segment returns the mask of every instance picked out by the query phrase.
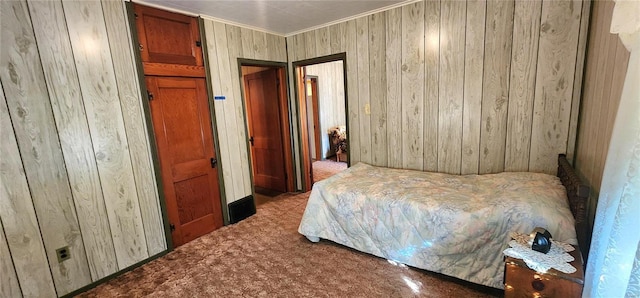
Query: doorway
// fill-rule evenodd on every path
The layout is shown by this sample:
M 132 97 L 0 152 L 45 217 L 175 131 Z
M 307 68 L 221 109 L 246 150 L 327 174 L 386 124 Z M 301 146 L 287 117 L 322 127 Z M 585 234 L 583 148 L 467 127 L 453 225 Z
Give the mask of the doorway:
M 273 62 L 248 60 L 240 60 L 240 67 L 242 78 L 244 104 L 248 134 L 247 144 L 249 148 L 251 169 L 256 203 L 260 204 L 282 193 L 294 191 L 293 178 L 293 169 L 289 112 L 287 97 L 286 74 L 286 64 Z
M 327 178 L 348 167 L 347 108 L 345 61 L 346 57 L 344 53 L 304 61 L 294 62 L 295 72 L 297 101 L 299 109 L 300 120 L 299 124 L 302 162 L 303 190 L 308 191 L 315 182 Z

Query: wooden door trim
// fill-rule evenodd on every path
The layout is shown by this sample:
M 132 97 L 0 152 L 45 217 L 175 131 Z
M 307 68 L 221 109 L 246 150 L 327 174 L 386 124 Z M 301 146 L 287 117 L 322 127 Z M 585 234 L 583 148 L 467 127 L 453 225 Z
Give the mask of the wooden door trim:
M 295 169 L 293 165 L 293 144 L 291 138 L 292 126 L 291 122 L 292 110 L 289 104 L 288 87 L 288 67 L 287 63 L 283 62 L 238 58 L 238 69 L 239 79 L 241 83 L 241 94 L 243 109 L 244 122 L 246 135 L 249 136 L 247 108 L 243 74 L 242 73 L 242 66 L 255 66 L 277 68 L 277 74 L 280 81 L 279 100 L 279 104 L 281 119 L 281 127 L 284 156 L 287 191 L 291 192 L 296 191 L 295 186 Z M 251 150 L 248 140 L 245 141 L 247 147 L 250 176 L 253 196 L 255 194 L 253 168 L 250 154 Z
M 346 91 L 348 90 L 347 77 L 347 57 L 346 52 L 314 58 L 296 61 L 292 61 L 292 66 L 294 75 L 293 82 L 295 87 L 294 90 L 295 102 L 298 117 L 297 121 L 298 129 L 298 139 L 301 145 L 299 149 L 299 152 L 302 157 L 301 160 L 302 164 L 300 169 L 303 169 L 302 178 L 302 184 L 303 188 L 302 191 L 307 191 L 311 189 L 305 187 L 307 184 L 305 180 L 306 174 L 304 168 L 304 145 L 302 133 L 301 108 L 301 102 L 300 98 L 301 94 L 299 87 L 301 83 L 304 85 L 302 79 L 304 78 L 299 78 L 296 74 L 298 68 L 314 64 L 318 64 L 328 62 L 343 61 L 343 77 L 345 89 L 344 99 L 345 97 L 345 114 L 348 110 L 348 95 Z M 350 149 L 347 152 L 347 166 L 351 167 Z M 349 118 L 347 113 L 347 115 L 345 123 L 347 131 L 347 135 L 349 135 Z M 350 148 L 349 139 L 347 137 L 347 148 Z M 307 153 L 310 148 L 307 147 Z
M 204 19 L 198 16 L 198 22 L 200 37 L 202 41 L 203 63 L 205 70 L 206 87 L 209 105 L 211 123 L 212 133 L 214 140 L 214 150 L 219 160 L 221 156 L 216 116 L 214 104 L 214 96 L 211 78 L 212 78 L 208 55 L 208 43 L 206 37 L 204 26 Z M 223 217 L 223 226 L 229 225 L 230 221 L 228 205 L 226 198 L 226 191 L 224 181 L 223 166 L 223 162 L 219 161 L 217 165 L 218 169 L 218 181 L 220 193 L 220 201 Z

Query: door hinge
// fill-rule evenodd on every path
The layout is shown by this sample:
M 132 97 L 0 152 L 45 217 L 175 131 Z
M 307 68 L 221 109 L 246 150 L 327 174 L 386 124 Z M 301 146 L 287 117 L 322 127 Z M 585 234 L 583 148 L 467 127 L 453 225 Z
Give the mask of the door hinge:
M 174 232 L 176 228 L 174 224 L 170 224 L 170 231 L 173 232 Z
M 150 101 L 154 99 L 154 97 L 153 93 L 151 93 L 148 89 L 147 92 L 148 98 Z
M 216 158 L 212 158 L 210 159 L 211 167 L 212 168 L 216 168 L 217 164 L 217 162 L 218 162 Z
M 134 13 L 134 17 L 137 19 L 138 18 L 138 14 L 136 13 Z
M 197 47 L 201 47 L 202 45 L 201 41 L 196 41 L 195 43 Z

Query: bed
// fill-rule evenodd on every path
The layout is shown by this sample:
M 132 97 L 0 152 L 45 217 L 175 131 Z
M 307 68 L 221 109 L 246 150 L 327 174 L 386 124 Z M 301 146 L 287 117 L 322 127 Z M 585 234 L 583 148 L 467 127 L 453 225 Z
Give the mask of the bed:
M 563 155 L 559 159 L 558 176 L 536 173 L 506 173 L 464 176 L 377 167 L 361 163 L 314 185 L 299 227 L 299 232 L 313 242 L 325 239 L 392 261 L 454 277 L 495 288 L 503 288 L 503 257 L 502 252 L 507 245 L 510 232 L 528 232 L 537 226 L 547 228 L 556 240 L 574 244 L 583 243 L 586 236 L 585 213 L 587 189 L 582 185 Z

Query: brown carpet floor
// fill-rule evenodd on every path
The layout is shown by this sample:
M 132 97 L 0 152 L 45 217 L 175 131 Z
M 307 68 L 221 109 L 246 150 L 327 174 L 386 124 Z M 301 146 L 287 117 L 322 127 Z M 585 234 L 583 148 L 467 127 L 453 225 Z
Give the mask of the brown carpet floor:
M 359 252 L 325 240 L 313 244 L 296 231 L 310 193 L 297 194 L 283 194 L 259 206 L 257 214 L 237 224 L 224 227 L 182 246 L 162 257 L 80 295 L 82 297 L 139 297 L 143 296 L 164 297 L 418 297 L 500 297 L 503 291 L 479 286 L 444 276 L 392 263 L 380 258 Z
M 337 173 L 346 169 L 348 164 L 345 162 L 339 162 L 335 161 L 335 156 L 334 159 L 329 159 L 325 160 L 315 161 L 312 164 L 312 166 L 314 181 L 318 181 L 323 180 Z

